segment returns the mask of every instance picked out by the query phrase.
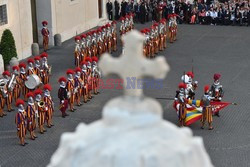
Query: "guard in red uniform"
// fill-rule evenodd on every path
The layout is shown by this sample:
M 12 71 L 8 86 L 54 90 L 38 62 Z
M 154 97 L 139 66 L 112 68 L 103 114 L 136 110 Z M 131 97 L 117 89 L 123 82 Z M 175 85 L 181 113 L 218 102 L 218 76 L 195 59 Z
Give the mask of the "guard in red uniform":
M 18 99 L 16 103 L 16 107 L 18 107 L 18 112 L 15 117 L 15 121 L 17 129 L 17 134 L 20 140 L 20 144 L 23 146 L 26 146 L 24 145 L 29 143 L 25 143 L 26 130 L 25 126 L 26 128 L 26 112 L 24 108 L 24 101 L 20 99 Z
M 42 79 L 42 78 L 41 75 L 42 77 L 41 72 L 42 74 L 41 68 L 41 64 L 40 60 L 41 60 L 40 56 L 36 56 L 34 59 L 35 63 L 33 64 L 35 65 L 34 69 L 35 73 L 40 79 L 41 81 Z
M 13 97 L 15 101 L 16 102 L 19 97 L 20 99 L 21 91 L 21 82 L 22 82 L 20 78 L 19 72 L 19 68 L 18 66 L 14 66 L 12 67 L 13 73 L 15 76 L 15 82 L 13 92 Z
M 92 95 L 91 91 L 93 90 L 93 85 L 92 70 L 92 66 L 91 62 L 92 64 L 92 59 L 90 58 L 86 58 L 87 66 L 87 76 L 88 90 L 88 99 L 92 99 Z
M 68 115 L 66 112 L 66 111 L 68 107 L 68 98 L 67 94 L 66 85 L 67 79 L 64 77 L 60 77 L 58 81 L 60 83 L 60 87 L 58 91 L 58 97 L 60 101 L 60 106 L 59 108 L 62 114 L 62 117 L 65 118 L 65 116 L 69 116 Z
M 26 68 L 26 64 L 22 63 L 20 63 L 19 66 L 20 70 L 20 74 L 21 84 L 22 94 L 26 102 L 26 94 L 27 94 L 29 90 L 28 89 L 25 85 L 25 81 L 27 80 Z
M 201 100 L 202 105 L 203 103 L 202 117 L 201 122 L 202 126 L 201 124 L 201 129 L 204 129 L 205 122 L 207 121 L 209 125 L 209 130 L 213 130 L 213 126 L 212 125 L 213 119 L 212 115 L 213 115 L 212 111 L 212 107 L 210 103 L 211 100 L 213 100 L 213 96 L 212 98 L 209 94 L 209 90 L 210 86 L 208 85 L 207 84 L 204 88 L 204 94 Z
M 78 106 L 81 106 L 82 105 L 81 101 L 82 93 L 82 89 L 84 85 L 84 82 L 81 78 L 81 70 L 82 72 L 81 68 L 77 67 L 75 70 L 75 80 L 74 78 L 75 82 L 75 88 L 76 92 L 75 96 L 76 100 Z
M 75 90 L 75 81 L 73 75 L 74 75 L 74 71 L 72 69 L 68 69 L 66 73 L 68 77 L 67 83 L 66 84 L 66 88 L 69 101 L 70 111 L 74 112 L 76 109 L 74 108 L 75 98 L 76 91 Z
M 82 94 L 84 102 L 85 103 L 87 103 L 88 97 L 88 86 L 87 77 L 88 79 L 87 70 L 87 63 L 86 61 L 82 61 L 81 64 L 82 70 L 81 74 L 81 78 L 84 84 L 82 88 Z
M 98 91 L 99 85 L 99 80 L 101 76 L 101 73 L 97 65 L 98 61 L 98 58 L 96 57 L 92 57 L 92 69 L 93 85 L 93 90 L 95 95 L 96 95 L 100 92 Z
M 41 32 L 43 37 L 43 47 L 45 52 L 48 50 L 49 38 L 50 33 L 47 27 L 48 23 L 47 21 L 43 21 L 42 23 L 43 27 Z
M 52 98 L 50 94 L 50 93 L 52 89 L 51 85 L 47 84 L 46 85 L 45 84 L 43 88 L 44 92 L 44 95 L 43 100 L 45 104 L 46 115 L 47 127 L 50 128 L 55 125 L 52 124 L 52 118 L 54 110 L 54 103 Z
M 33 92 L 29 92 L 27 95 L 28 100 L 28 104 L 26 109 L 27 117 L 27 129 L 30 133 L 30 138 L 33 140 L 35 140 L 36 136 L 35 134 L 36 124 L 36 117 L 38 116 L 38 112 L 34 102 L 34 96 Z
M 49 79 L 51 71 L 51 66 L 48 65 L 48 54 L 45 52 L 44 52 L 40 55 L 42 64 L 41 66 L 42 72 L 41 71 L 42 80 L 41 80 L 43 84 L 47 84 L 49 83 Z
M 74 52 L 75 58 L 75 66 L 78 67 L 80 66 L 81 58 L 81 47 L 80 46 L 81 42 L 80 44 L 81 38 L 80 36 L 76 36 L 75 39 L 75 48 Z
M 35 60 L 34 62 L 34 60 L 30 58 L 31 59 L 28 59 L 27 63 L 28 61 L 28 65 L 27 76 L 34 74 L 36 74 L 34 67 Z
M 44 103 L 42 95 L 43 95 L 42 91 L 40 89 L 36 89 L 34 92 L 35 98 L 35 105 L 38 112 L 38 124 L 41 135 L 42 134 L 47 131 L 46 130 L 44 127 L 46 114 L 46 110 L 45 110 L 46 108 L 45 103 Z
M 2 74 L 2 75 L 7 82 L 7 83 L 4 87 L 4 91 L 3 89 L 5 96 L 6 94 L 5 100 L 7 107 L 8 112 L 14 111 L 14 109 L 12 109 L 12 101 L 13 93 L 11 89 L 9 89 L 10 79 L 11 79 L 11 75 L 9 71 L 4 71 Z

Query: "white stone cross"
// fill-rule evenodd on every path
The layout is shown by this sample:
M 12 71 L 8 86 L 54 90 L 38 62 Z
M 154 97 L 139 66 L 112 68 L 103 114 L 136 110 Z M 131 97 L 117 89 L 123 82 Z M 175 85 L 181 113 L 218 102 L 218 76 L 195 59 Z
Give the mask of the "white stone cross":
M 133 30 L 123 37 L 123 40 L 125 44 L 124 50 L 124 54 L 117 58 L 113 58 L 111 55 L 107 54 L 102 55 L 99 63 L 99 67 L 101 68 L 103 74 L 106 75 L 113 73 L 119 75 L 123 79 L 124 85 L 124 92 L 126 96 L 134 96 L 139 97 L 143 95 L 143 90 L 135 88 L 136 89 L 126 89 L 127 81 L 128 77 L 129 78 L 135 77 L 136 79 L 140 79 L 144 76 L 150 76 L 156 78 L 163 79 L 168 72 L 170 68 L 166 61 L 164 57 L 160 56 L 154 59 L 147 59 L 143 54 L 143 42 L 145 38 L 139 31 Z

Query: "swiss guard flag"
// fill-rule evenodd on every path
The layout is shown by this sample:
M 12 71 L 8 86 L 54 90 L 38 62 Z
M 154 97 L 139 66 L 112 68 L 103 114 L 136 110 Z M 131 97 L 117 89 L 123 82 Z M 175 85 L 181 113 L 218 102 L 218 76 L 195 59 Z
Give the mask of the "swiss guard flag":
M 210 103 L 212 107 L 212 110 L 214 114 L 218 113 L 219 111 L 231 104 L 233 103 L 225 102 L 213 101 L 215 102 L 212 102 Z

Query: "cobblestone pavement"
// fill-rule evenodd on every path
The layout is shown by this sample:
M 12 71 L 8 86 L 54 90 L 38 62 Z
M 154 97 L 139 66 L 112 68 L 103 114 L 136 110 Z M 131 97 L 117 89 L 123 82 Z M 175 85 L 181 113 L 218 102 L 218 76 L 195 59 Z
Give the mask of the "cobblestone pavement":
M 214 118 L 214 125 L 215 129 L 213 131 L 201 130 L 199 123 L 195 124 L 190 127 L 195 135 L 203 137 L 206 148 L 212 160 L 213 164 L 217 167 L 223 167 L 250 166 L 250 133 L 249 129 L 250 125 L 249 116 L 250 105 L 246 105 L 250 97 L 249 86 L 250 76 L 248 73 L 250 70 L 250 61 L 249 57 L 250 49 L 249 45 L 250 39 L 248 35 L 250 31 L 249 27 L 213 26 L 187 25 L 179 25 L 178 40 L 173 44 L 168 44 L 168 48 L 159 54 L 166 57 L 171 67 L 171 71 L 165 80 L 163 89 L 159 90 L 145 90 L 145 94 L 153 98 L 160 97 L 173 97 L 181 76 L 184 71 L 191 70 L 192 66 L 192 59 L 195 75 L 195 79 L 199 81 L 199 87 L 197 91 L 197 98 L 202 95 L 204 84 L 212 84 L 212 79 L 213 73 L 218 72 L 222 74 L 222 81 L 225 91 L 225 101 L 238 102 L 239 106 L 230 106 L 223 110 L 220 118 Z M 28 145 L 24 147 L 19 146 L 14 121 L 14 116 L 15 112 L 9 113 L 7 117 L 0 118 L 0 166 L 22 166 L 26 167 L 39 166 L 46 166 L 49 162 L 51 156 L 58 146 L 61 134 L 64 132 L 72 132 L 80 122 L 90 123 L 101 118 L 102 108 L 107 101 L 114 97 L 121 95 L 122 90 L 101 90 L 101 93 L 88 103 L 80 107 L 76 112 L 72 113 L 66 118 L 61 118 L 58 109 L 54 114 L 54 122 L 55 126 L 47 131 L 44 135 L 37 134 L 38 138 L 34 141 L 27 139 Z M 53 88 L 54 103 L 58 104 L 57 93 L 58 88 L 57 79 L 65 73 L 66 69 L 73 66 L 73 53 L 74 43 L 72 38 L 71 40 L 64 42 L 62 48 L 52 48 L 49 52 L 49 61 L 53 68 L 53 75 L 51 81 Z M 177 117 L 175 112 L 172 107 L 172 101 L 159 100 L 164 110 L 163 118 L 177 125 Z M 119 50 L 114 56 L 120 55 L 121 51 L 121 46 Z M 136 25 L 140 29 L 142 25 Z M 150 25 L 143 25 L 144 27 Z

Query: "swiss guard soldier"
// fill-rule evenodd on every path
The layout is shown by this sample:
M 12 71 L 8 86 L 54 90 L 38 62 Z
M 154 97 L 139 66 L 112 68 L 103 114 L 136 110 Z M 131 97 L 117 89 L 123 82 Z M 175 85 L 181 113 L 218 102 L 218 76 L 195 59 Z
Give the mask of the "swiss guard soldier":
M 70 111 L 73 112 L 77 109 L 74 108 L 75 98 L 75 92 L 76 94 L 75 87 L 75 81 L 73 75 L 74 75 L 74 71 L 72 69 L 68 69 L 66 73 L 68 77 L 67 79 L 66 86 L 67 93 L 69 101 L 69 103 Z M 88 58 L 87 56 L 86 60 Z
M 154 30 L 154 41 L 155 45 L 154 43 L 155 47 L 155 53 L 158 54 L 159 50 L 159 41 L 160 43 L 159 34 L 159 24 L 158 23 L 154 23 L 153 27 L 154 26 L 155 27 Z
M 164 17 L 161 22 L 163 24 L 164 38 L 164 49 L 168 48 L 167 47 L 167 25 L 166 20 Z
M 186 112 L 186 99 L 185 94 L 186 84 L 184 83 L 180 83 L 178 87 L 179 87 L 179 91 L 176 92 L 176 98 L 177 102 L 179 105 L 178 104 L 177 108 L 179 119 L 180 126 L 185 126 Z
M 91 33 L 92 35 L 92 50 L 91 48 L 92 52 L 92 56 L 97 56 L 98 52 L 97 39 L 97 33 L 94 29 Z M 76 67 L 80 67 L 80 63 L 79 61 L 79 66 Z
M 102 35 L 102 30 L 100 27 L 97 31 L 97 40 L 98 54 L 99 58 L 104 52 L 104 49 Z M 86 59 L 82 60 L 85 61 L 85 60 Z
M 186 88 L 187 92 L 187 96 L 189 96 L 186 98 L 194 100 L 195 98 L 195 91 L 198 86 L 198 81 L 193 81 L 194 77 L 194 76 L 193 72 L 190 71 L 186 73 L 186 76 L 188 76 L 188 79 L 186 83 L 187 83 L 187 90 Z
M 36 126 L 36 117 L 38 116 L 38 112 L 34 102 L 34 94 L 31 92 L 30 92 L 26 95 L 28 99 L 28 104 L 26 109 L 27 117 L 27 129 L 30 133 L 30 138 L 33 140 L 35 140 L 36 136 L 34 130 L 35 132 Z
M 14 84 L 15 82 L 13 92 L 13 98 L 15 99 L 15 103 L 19 97 L 20 98 L 22 88 L 21 90 L 21 82 L 22 82 L 19 75 L 19 68 L 18 66 L 13 66 L 12 68 L 14 76 L 15 74 Z
M 66 112 L 66 111 L 68 107 L 68 98 L 67 94 L 66 85 L 67 79 L 64 77 L 60 77 L 58 81 L 60 83 L 60 87 L 58 91 L 58 97 L 60 101 L 60 107 L 59 107 L 62 114 L 62 117 L 65 118 L 65 116 L 69 116 L 68 115 Z
M 18 111 L 15 117 L 15 121 L 17 128 L 17 134 L 20 140 L 20 144 L 23 146 L 26 146 L 24 145 L 29 143 L 25 143 L 25 139 L 24 141 L 26 134 L 26 112 L 24 108 L 24 101 L 20 99 L 18 99 L 16 103 L 16 107 L 18 108 L 17 112 Z
M 42 94 L 43 96 L 42 90 L 38 89 L 37 88 L 34 92 L 35 100 L 35 105 L 38 112 L 38 122 L 40 133 L 42 134 L 47 131 L 46 130 L 44 127 L 46 115 L 46 107 L 44 102 L 43 99 Z
M 159 39 L 160 43 L 159 41 L 159 47 L 160 51 L 163 51 L 165 48 L 166 43 L 165 42 L 165 37 L 164 26 L 164 22 L 162 21 L 160 21 L 159 29 L 159 33 L 160 41 Z
M 41 57 L 40 56 L 36 56 L 34 59 L 35 61 L 35 65 L 34 69 L 35 73 L 40 79 L 42 82 L 41 71 L 41 61 L 40 63 Z
M 221 84 L 220 83 L 219 78 L 220 80 L 221 75 L 219 73 L 215 73 L 214 76 L 214 82 L 211 87 L 210 90 L 212 94 L 212 96 L 214 99 L 212 100 L 217 101 L 221 101 L 224 94 L 224 92 Z M 218 116 L 220 116 L 219 111 L 216 113 L 216 116 L 220 117 Z
M 111 25 L 109 24 L 106 25 L 107 31 L 106 37 L 107 39 L 107 52 L 111 54 L 112 52 L 112 38 Z
M 97 57 L 93 57 L 92 60 L 92 69 L 93 85 L 94 93 L 96 96 L 99 92 L 98 91 L 99 84 L 99 80 L 101 76 L 101 74 L 99 70 L 97 65 L 98 59 Z
M 132 13 L 130 13 L 129 16 L 129 25 L 131 30 L 134 29 L 134 16 L 136 16 Z
M 75 39 L 75 48 L 74 52 L 75 58 L 75 66 L 79 67 L 80 66 L 81 58 L 81 50 L 80 45 L 81 37 L 80 36 L 76 36 Z
M 77 106 L 81 106 L 82 105 L 81 101 L 82 91 L 82 87 L 84 86 L 84 82 L 81 78 L 81 70 L 82 72 L 81 68 L 77 67 L 75 70 L 75 80 L 74 78 L 75 84 L 75 92 L 76 90 L 75 96 L 77 104 Z
M 149 58 L 152 58 L 154 55 L 153 44 L 151 38 L 151 33 L 150 35 L 151 31 L 151 30 L 147 28 L 145 29 L 146 37 L 146 48 L 147 50 L 146 51 Z
M 222 87 L 222 85 L 221 85 L 219 80 L 221 76 L 220 74 L 216 73 L 214 75 L 214 82 L 211 87 L 211 89 L 210 89 L 212 93 L 212 97 L 214 97 L 214 100 L 217 101 L 221 101 L 224 94 Z
M 108 42 L 107 35 L 106 26 L 102 26 L 102 32 L 103 46 L 104 50 L 103 48 L 103 52 L 107 52 L 108 50 Z
M 147 42 L 145 38 L 143 46 L 143 55 L 147 57 L 148 57 L 147 48 Z M 144 29 L 140 31 L 145 37 L 146 31 L 145 33 L 145 29 Z
M 43 43 L 44 51 L 46 52 L 48 50 L 49 38 L 50 33 L 47 27 L 48 23 L 47 21 L 43 21 L 42 23 L 43 27 L 41 32 L 43 37 Z
M 87 102 L 88 98 L 88 85 L 87 78 L 88 80 L 87 67 L 87 63 L 86 61 L 82 61 L 81 64 L 82 70 L 81 74 L 81 78 L 84 84 L 82 88 L 82 94 L 84 102 L 85 103 Z
M 28 64 L 27 77 L 30 75 L 35 74 L 36 74 L 35 70 L 34 69 L 34 65 L 35 61 L 31 58 L 29 60 L 28 58 L 28 62 L 27 60 Z
M 91 52 L 92 45 L 92 41 L 91 34 L 89 33 L 86 34 L 87 38 L 86 40 L 87 52 L 87 57 L 91 57 L 92 55 L 92 50 Z
M 177 20 L 176 20 L 178 15 L 177 14 L 173 14 L 173 19 L 174 33 L 174 41 L 178 40 L 177 39 L 177 31 L 178 29 L 177 24 Z
M 42 81 L 44 85 L 49 83 L 49 78 L 51 74 L 51 66 L 48 65 L 48 54 L 45 52 L 44 52 L 40 55 L 41 59 L 42 67 L 41 65 L 42 72 L 41 70 Z
M 12 99 L 13 93 L 12 95 L 12 90 L 8 88 L 10 83 L 11 77 L 11 75 L 9 71 L 4 71 L 2 74 L 2 75 L 7 82 L 7 84 L 5 86 L 3 92 L 4 90 L 4 94 L 6 94 L 5 100 L 7 107 L 8 112 L 14 111 L 14 109 L 12 109 Z
M 169 35 L 170 43 L 173 43 L 174 41 L 175 36 L 174 38 L 175 32 L 174 33 L 175 29 L 174 22 L 174 18 L 173 14 L 169 14 L 168 16 L 169 22 L 169 26 L 168 24 L 169 30 Z
M 117 39 L 116 24 L 117 24 L 116 21 L 113 21 L 111 24 L 112 28 L 111 26 L 112 40 L 112 49 L 114 53 L 117 49 Z
M 87 76 L 88 90 L 88 99 L 92 99 L 92 95 L 91 92 L 93 89 L 93 84 L 92 71 L 92 67 L 91 62 L 92 64 L 92 59 L 91 58 L 87 58 L 86 60 L 87 64 Z
M 87 38 L 86 34 L 82 34 L 81 37 L 81 59 L 82 61 L 86 59 L 85 58 L 87 57 L 87 51 L 86 38 Z
M 6 116 L 7 115 L 4 111 L 5 101 L 5 97 L 7 94 L 6 93 L 8 92 L 5 92 L 5 88 L 3 87 L 1 87 L 0 90 L 0 117 Z M 1 85 L 4 84 L 2 85 L 6 84 L 5 81 L 1 81 L 0 85 L 1 83 Z
M 27 80 L 26 69 L 26 64 L 22 63 L 21 63 L 19 65 L 20 70 L 20 74 L 21 84 L 22 94 L 25 100 L 26 100 L 26 94 L 27 94 L 29 90 L 28 89 L 25 85 L 25 81 Z
M 52 88 L 49 84 L 45 84 L 47 85 L 44 85 L 43 89 L 44 91 L 44 95 L 43 100 L 45 104 L 46 115 L 47 127 L 50 128 L 55 125 L 52 124 L 52 118 L 54 110 L 54 103 L 52 98 L 50 94 L 50 93 L 52 89 Z
M 205 122 L 207 121 L 209 125 L 209 130 L 212 130 L 213 128 L 212 124 L 213 120 L 212 115 L 212 108 L 210 104 L 210 101 L 213 100 L 213 96 L 212 98 L 209 94 L 209 90 L 210 86 L 208 85 L 207 84 L 204 88 L 204 94 L 201 100 L 201 102 L 203 105 L 202 115 L 201 124 L 201 129 L 204 129 Z
M 126 32 L 125 30 L 126 33 L 132 30 L 131 29 L 129 22 L 129 15 L 126 15 L 125 18 L 125 24 Z
M 121 20 L 120 31 L 120 36 L 124 35 L 126 32 L 125 19 L 126 18 L 122 17 L 119 19 Z

